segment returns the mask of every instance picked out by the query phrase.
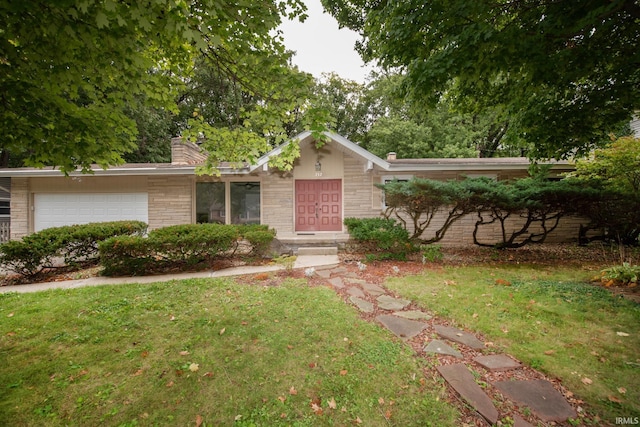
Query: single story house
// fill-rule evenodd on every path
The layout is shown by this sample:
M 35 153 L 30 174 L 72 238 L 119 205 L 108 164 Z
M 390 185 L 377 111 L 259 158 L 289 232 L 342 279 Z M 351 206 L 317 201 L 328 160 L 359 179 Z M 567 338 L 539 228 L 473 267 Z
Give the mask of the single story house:
M 105 170 L 96 167 L 92 175 L 76 173 L 65 177 L 56 169 L 14 168 L 0 170 L 0 179 L 10 179 L 10 228 L 12 240 L 49 227 L 99 221 L 133 219 L 147 222 L 152 229 L 170 225 L 203 222 L 214 222 L 231 224 L 254 223 L 266 224 L 275 229 L 279 240 L 291 244 L 339 244 L 349 239 L 342 219 L 349 217 L 378 217 L 384 209 L 383 192 L 375 185 L 393 179 L 408 179 L 414 176 L 445 180 L 484 176 L 500 180 L 528 176 L 529 161 L 524 158 L 410 159 L 397 159 L 392 152 L 386 159 L 379 158 L 358 145 L 335 133 L 327 133 L 328 142 L 318 150 L 311 132 L 304 132 L 294 138 L 300 142 L 301 154 L 290 172 L 269 168 L 269 157 L 279 154 L 280 148 L 266 154 L 253 164 L 234 169 L 227 165 L 220 165 L 220 177 L 196 175 L 195 170 L 204 157 L 197 145 L 177 138 L 172 141 L 172 162 L 164 164 L 126 164 Z M 443 243 L 472 243 L 473 218 L 462 220 L 449 231 Z M 555 240 L 575 239 L 578 225 L 569 221 L 555 231 Z M 552 165 L 551 173 L 559 176 L 573 167 L 567 162 L 557 162 Z

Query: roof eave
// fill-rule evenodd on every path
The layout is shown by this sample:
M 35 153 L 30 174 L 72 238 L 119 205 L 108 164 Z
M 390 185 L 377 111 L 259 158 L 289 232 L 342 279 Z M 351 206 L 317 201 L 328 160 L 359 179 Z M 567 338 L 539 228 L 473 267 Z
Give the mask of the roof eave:
M 194 175 L 197 166 L 193 165 L 187 165 L 183 166 L 157 167 L 138 167 L 134 168 L 120 167 L 105 169 L 92 169 L 90 173 L 83 173 L 80 171 L 75 171 L 68 174 L 70 176 L 136 176 L 159 175 Z M 64 175 L 60 170 L 54 169 L 11 169 L 0 169 L 0 177 L 63 177 Z M 223 168 L 219 169 L 222 175 L 246 174 L 251 170 L 247 167 L 239 169 L 229 168 Z

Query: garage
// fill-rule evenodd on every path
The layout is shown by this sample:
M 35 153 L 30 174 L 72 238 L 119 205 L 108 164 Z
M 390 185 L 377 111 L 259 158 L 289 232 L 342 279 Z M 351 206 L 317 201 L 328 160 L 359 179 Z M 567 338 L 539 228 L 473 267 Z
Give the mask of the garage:
M 148 193 L 96 193 L 84 194 L 80 193 L 54 194 L 35 194 L 34 196 L 34 231 L 39 231 L 46 228 L 85 223 L 124 220 L 137 220 L 148 223 Z

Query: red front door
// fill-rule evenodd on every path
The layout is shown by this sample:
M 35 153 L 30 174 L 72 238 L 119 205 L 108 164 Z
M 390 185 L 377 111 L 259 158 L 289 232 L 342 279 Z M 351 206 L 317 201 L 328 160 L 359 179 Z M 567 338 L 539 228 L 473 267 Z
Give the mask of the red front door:
M 329 180 L 296 180 L 295 185 L 296 211 L 296 231 L 342 231 L 342 199 L 341 180 L 337 179 Z

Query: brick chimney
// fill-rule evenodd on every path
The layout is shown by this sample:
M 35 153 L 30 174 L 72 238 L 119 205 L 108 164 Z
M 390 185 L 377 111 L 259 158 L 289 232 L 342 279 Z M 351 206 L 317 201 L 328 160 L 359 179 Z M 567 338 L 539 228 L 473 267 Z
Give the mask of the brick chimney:
M 397 156 L 396 157 L 396 152 L 389 152 L 387 155 L 387 161 L 391 161 L 396 160 Z
M 190 165 L 201 164 L 206 160 L 206 156 L 202 151 L 199 146 L 191 142 L 183 140 L 182 137 L 177 137 L 171 139 L 171 163 L 178 165 Z

